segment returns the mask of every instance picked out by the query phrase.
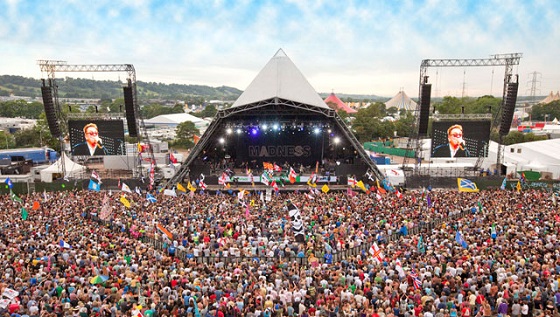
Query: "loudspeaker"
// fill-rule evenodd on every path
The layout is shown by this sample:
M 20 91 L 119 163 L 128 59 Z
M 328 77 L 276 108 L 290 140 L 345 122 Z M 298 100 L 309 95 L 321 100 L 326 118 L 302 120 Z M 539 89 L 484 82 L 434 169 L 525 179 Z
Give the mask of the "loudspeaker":
M 41 89 L 42 95 L 45 112 L 48 125 L 51 135 L 56 138 L 60 138 L 61 134 L 56 114 L 51 86 L 46 86 L 44 80 Z
M 421 86 L 420 107 L 419 128 L 418 132 L 420 136 L 426 136 L 428 131 L 429 115 L 430 110 L 431 92 L 431 84 L 422 84 Z
M 500 126 L 499 133 L 502 137 L 509 133 L 515 109 L 516 102 L 518 90 L 518 83 L 512 83 L 507 83 L 507 89 L 503 107 L 503 109 Z
M 133 93 L 132 87 L 128 86 L 123 87 L 126 117 L 129 135 L 131 137 L 137 137 L 138 135 L 136 120 Z

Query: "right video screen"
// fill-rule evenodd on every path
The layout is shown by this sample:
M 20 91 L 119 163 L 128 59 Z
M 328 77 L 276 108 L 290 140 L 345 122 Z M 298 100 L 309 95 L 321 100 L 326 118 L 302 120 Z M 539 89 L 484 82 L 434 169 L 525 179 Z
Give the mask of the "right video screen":
M 432 123 L 432 143 L 431 156 L 435 158 L 448 158 L 471 157 L 488 157 L 488 147 L 490 136 L 491 121 L 487 120 L 472 121 L 462 120 L 456 120 L 454 121 L 438 121 Z

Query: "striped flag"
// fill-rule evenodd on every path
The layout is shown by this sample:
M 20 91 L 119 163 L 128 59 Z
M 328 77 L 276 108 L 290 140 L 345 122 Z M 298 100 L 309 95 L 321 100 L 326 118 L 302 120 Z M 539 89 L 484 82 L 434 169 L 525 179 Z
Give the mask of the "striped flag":
M 166 236 L 171 240 L 173 239 L 173 234 L 165 228 L 162 224 L 158 223 L 156 226 L 159 231 Z
M 409 274 L 410 277 L 412 278 L 415 290 L 416 289 L 420 289 L 421 287 L 421 281 L 418 275 L 414 269 L 415 268 L 412 268 L 410 273 Z
M 375 243 L 373 243 L 369 250 L 369 252 L 372 256 L 378 263 L 382 263 L 383 262 L 383 258 L 384 256 L 381 250 L 377 244 Z

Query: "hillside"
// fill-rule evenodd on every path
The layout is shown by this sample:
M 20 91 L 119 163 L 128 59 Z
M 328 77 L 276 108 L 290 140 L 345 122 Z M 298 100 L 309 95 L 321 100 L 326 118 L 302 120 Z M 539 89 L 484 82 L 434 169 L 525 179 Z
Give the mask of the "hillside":
M 243 91 L 235 88 L 225 86 L 215 87 L 200 85 L 163 84 L 161 83 L 137 81 L 137 86 L 140 99 L 159 99 L 182 100 L 194 97 L 203 97 L 207 100 L 236 100 Z M 122 89 L 123 83 L 116 81 L 84 79 L 77 79 L 66 77 L 57 79 L 59 97 L 64 98 L 109 98 L 114 99 L 123 97 L 123 93 Z M 0 96 L 7 96 L 11 94 L 18 96 L 41 98 L 41 81 L 36 79 L 10 75 L 0 75 Z
M 225 86 L 215 87 L 196 85 L 167 84 L 152 82 L 146 82 L 138 81 L 137 86 L 140 100 L 153 99 L 176 100 L 183 100 L 203 97 L 206 100 L 217 100 L 232 101 L 237 99 L 241 95 L 242 91 L 236 88 Z M 59 98 L 65 98 L 104 99 L 109 98 L 114 99 L 123 97 L 122 83 L 118 81 L 97 80 L 66 77 L 57 79 L 57 84 L 59 88 Z M 0 96 L 7 96 L 11 95 L 27 97 L 41 98 L 41 81 L 38 79 L 12 75 L 0 75 Z M 345 100 L 364 100 L 383 101 L 389 99 L 374 95 L 363 95 L 339 93 L 338 96 Z M 318 93 L 324 99 L 330 94 L 328 93 Z

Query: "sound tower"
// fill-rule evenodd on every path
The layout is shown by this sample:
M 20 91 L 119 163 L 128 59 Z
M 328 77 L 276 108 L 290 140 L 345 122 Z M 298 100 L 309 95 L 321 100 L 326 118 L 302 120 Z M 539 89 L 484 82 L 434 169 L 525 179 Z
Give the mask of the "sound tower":
M 428 131 L 429 114 L 430 110 L 431 92 L 431 84 L 422 84 L 421 86 L 420 107 L 419 128 L 418 132 L 420 136 L 426 136 Z
M 135 109 L 134 105 L 133 90 L 130 85 L 123 87 L 125 107 L 126 116 L 129 135 L 131 137 L 137 137 L 138 135 L 136 120 Z
M 42 95 L 45 112 L 48 125 L 50 132 L 53 137 L 58 138 L 61 136 L 59 125 L 57 118 L 56 113 L 53 97 L 52 88 L 51 86 L 46 86 L 43 79 L 43 84 L 41 88 Z
M 507 84 L 507 89 L 503 109 L 500 126 L 499 133 L 502 137 L 508 134 L 511 126 L 516 104 L 518 89 L 518 83 L 512 82 Z

